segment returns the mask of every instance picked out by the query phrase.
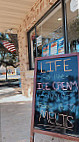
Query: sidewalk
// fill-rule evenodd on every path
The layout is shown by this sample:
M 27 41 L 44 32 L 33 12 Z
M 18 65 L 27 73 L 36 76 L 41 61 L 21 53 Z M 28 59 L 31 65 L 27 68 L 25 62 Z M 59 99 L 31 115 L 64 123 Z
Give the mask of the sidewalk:
M 22 95 L 23 94 L 15 94 L 15 90 L 16 92 L 17 93 L 16 88 L 8 87 L 10 88 L 6 87 L 2 87 L 1 89 L 0 87 L 0 103 L 4 103 L 13 102 L 25 102 L 32 101 L 32 98 L 29 98 Z M 21 91 L 20 90 L 20 92 L 21 92 Z
M 23 94 L 17 94 L 14 88 L 8 88 L 4 87 L 6 88 L 0 88 L 0 142 L 30 142 L 30 134 L 31 120 L 32 104 L 32 98 L 28 98 L 24 96 L 21 95 Z M 56 138 L 51 137 L 40 134 L 35 134 L 34 138 L 34 142 L 74 142 L 72 141 L 62 139 Z M 8 95 L 5 94 L 7 93 Z M 15 91 L 15 95 L 14 93 Z M 2 95 L 3 94 L 5 95 Z
M 0 131 L 0 142 L 30 142 L 30 132 L 31 116 L 31 102 L 32 98 L 28 98 L 24 96 L 21 95 L 23 94 L 11 94 L 16 90 L 13 88 L 9 88 L 3 87 L 5 88 L 0 88 L 0 122 L 1 126 Z M 7 91 L 8 97 L 6 94 Z M 1 95 L 4 94 L 3 96 Z
M 19 87 L 20 80 L 18 79 L 8 79 L 7 81 L 3 80 L 0 78 L 1 79 L 0 82 L 0 90 L 2 86 L 3 87 L 6 87 L 4 86 L 9 87 L 13 86 L 11 87 L 15 86 L 18 86 Z

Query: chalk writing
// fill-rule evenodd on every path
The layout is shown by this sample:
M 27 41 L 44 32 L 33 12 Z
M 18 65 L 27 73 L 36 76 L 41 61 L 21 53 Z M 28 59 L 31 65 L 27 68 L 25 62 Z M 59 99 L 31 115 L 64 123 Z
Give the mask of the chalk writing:
M 58 114 L 54 112 L 46 112 L 48 111 L 44 112 L 43 109 L 40 114 L 39 120 L 40 122 L 43 115 L 44 120 L 46 118 L 48 122 L 49 123 L 53 125 L 57 125 L 55 126 L 59 125 L 58 126 L 66 127 L 68 129 L 72 129 L 74 127 L 72 121 L 70 121 L 74 119 L 72 118 L 74 117 L 62 114 L 59 114 L 58 112 Z M 62 120 L 62 123 L 56 121 L 59 121 L 56 119 L 60 118 L 62 118 L 63 122 Z M 52 120 L 53 120 L 53 121 L 52 122 Z M 69 125 L 70 125 L 70 126 L 69 127 Z M 58 118 L 57 118 L 57 117 L 58 117 Z
M 69 68 L 68 61 L 71 61 L 71 59 L 65 59 L 67 60 L 62 61 L 64 60 L 58 60 L 46 62 L 45 64 L 46 64 L 50 65 L 48 66 L 49 70 L 46 71 L 49 72 L 56 72 L 57 71 L 57 67 L 58 69 L 61 65 L 62 67 L 62 71 L 64 68 L 64 72 L 71 72 L 72 70 L 73 69 L 66 69 L 67 66 Z M 44 66 L 41 61 L 41 73 L 45 73 L 47 72 L 43 71 L 43 66 Z M 62 62 L 62 65 L 58 64 L 56 64 L 60 62 Z
M 52 59 L 53 58 L 49 59 L 39 60 L 37 62 L 36 82 L 36 86 L 35 105 L 35 118 L 34 127 L 35 127 L 42 130 L 49 131 L 57 133 L 67 134 L 72 135 L 79 136 L 79 105 L 78 86 L 78 61 L 77 56 L 73 56 L 71 57 L 67 57 Z
M 74 86 L 78 91 L 78 85 L 76 81 L 72 82 L 71 81 L 69 82 L 53 82 L 51 86 L 53 90 L 54 90 L 58 91 L 60 89 L 64 91 L 70 89 L 68 90 L 72 90 Z M 49 88 L 49 83 L 37 83 L 37 90 L 41 90 L 39 89 L 46 90 L 51 90 L 51 88 Z

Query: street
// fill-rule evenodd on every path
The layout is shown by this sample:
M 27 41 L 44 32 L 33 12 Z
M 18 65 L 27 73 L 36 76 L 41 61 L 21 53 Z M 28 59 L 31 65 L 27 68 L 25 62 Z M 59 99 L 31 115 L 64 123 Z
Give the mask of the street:
M 19 79 L 20 77 L 20 75 L 8 75 L 8 79 Z M 0 80 L 5 80 L 6 79 L 6 75 L 0 75 Z

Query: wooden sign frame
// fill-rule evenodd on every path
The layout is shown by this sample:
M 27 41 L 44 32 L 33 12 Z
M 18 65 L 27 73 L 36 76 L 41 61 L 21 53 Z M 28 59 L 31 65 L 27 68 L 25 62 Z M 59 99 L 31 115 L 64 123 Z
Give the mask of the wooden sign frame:
M 37 133 L 46 135 L 54 137 L 58 137 L 64 139 L 75 141 L 78 141 L 79 142 L 79 137 L 75 137 L 62 134 L 55 133 L 47 131 L 36 129 L 34 127 L 34 121 L 35 107 L 35 102 L 36 88 L 36 83 L 37 69 L 37 61 L 42 60 L 49 59 L 53 59 L 67 57 L 77 56 L 78 62 L 78 98 L 79 96 L 79 53 L 74 53 L 70 54 L 66 54 L 60 55 L 55 55 L 47 57 L 39 57 L 35 59 L 35 63 L 34 78 L 34 84 L 33 97 L 32 106 L 32 110 L 31 125 L 31 131 L 30 138 L 30 142 L 34 142 L 34 133 Z

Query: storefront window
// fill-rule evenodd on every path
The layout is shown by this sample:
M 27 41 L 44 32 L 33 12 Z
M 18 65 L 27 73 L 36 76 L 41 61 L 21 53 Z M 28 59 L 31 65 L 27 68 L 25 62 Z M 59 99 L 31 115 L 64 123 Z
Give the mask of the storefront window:
M 40 52 L 39 56 L 49 56 L 59 54 L 64 54 L 64 40 L 63 36 L 62 17 L 62 11 L 61 4 L 57 7 L 56 7 L 54 11 L 49 14 L 50 15 L 46 17 L 48 18 L 44 18 L 46 19 L 44 20 L 38 25 L 36 29 L 37 34 L 38 38 L 37 36 L 37 41 L 38 43 L 39 41 L 38 41 L 40 37 L 41 40 L 40 41 L 40 44 L 37 44 L 38 53 L 39 52 Z
M 62 12 L 62 8 L 61 4 L 57 4 L 59 5 L 53 10 L 52 11 L 43 21 L 42 19 L 42 22 L 35 27 L 35 29 L 30 32 L 30 42 L 31 48 L 30 46 L 31 50 L 31 68 L 34 68 L 34 61 L 35 57 L 41 57 L 55 55 L 60 54 L 64 54 L 64 42 L 63 31 Z
M 79 7 L 78 8 L 79 4 L 78 0 L 66 0 L 67 10 L 67 16 L 68 30 L 68 36 L 69 48 L 69 52 L 79 52 L 79 9 L 78 11 Z

